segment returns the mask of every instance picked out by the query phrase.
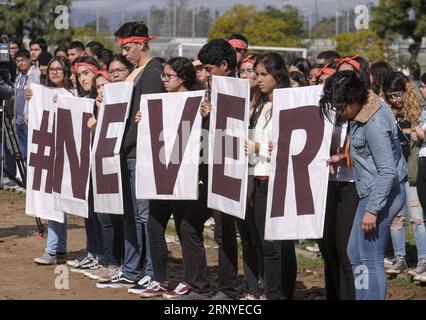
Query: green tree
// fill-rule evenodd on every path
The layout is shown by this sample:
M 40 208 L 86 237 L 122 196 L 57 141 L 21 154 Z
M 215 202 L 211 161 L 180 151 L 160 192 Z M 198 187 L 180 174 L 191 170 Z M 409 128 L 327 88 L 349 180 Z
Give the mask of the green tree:
M 373 20 L 371 22 L 371 27 L 379 36 L 383 37 L 391 38 L 397 34 L 401 35 L 404 38 L 412 39 L 414 43 L 410 48 L 411 59 L 416 62 L 420 47 L 422 38 L 426 33 L 426 0 L 380 0 L 378 6 L 373 8 L 372 11 Z
M 209 31 L 209 39 L 218 38 L 226 38 L 235 33 L 244 33 L 246 28 L 254 23 L 258 13 L 255 6 L 237 5 L 227 11 L 215 21 Z
M 324 18 L 324 19 L 314 26 L 313 30 L 312 28 L 311 38 L 330 38 L 335 36 L 336 25 L 336 21 L 335 18 Z
M 379 61 L 384 59 L 384 42 L 377 34 L 370 30 L 360 30 L 359 32 L 351 33 L 344 33 L 340 34 L 335 37 L 336 43 L 336 50 L 343 56 L 352 56 L 358 54 L 370 61 Z
M 256 45 L 279 46 L 286 46 L 290 47 L 301 46 L 301 41 L 305 33 L 303 26 L 303 20 L 296 9 L 290 6 L 284 6 L 282 10 L 269 6 L 265 8 L 265 11 L 258 12 L 255 6 L 236 5 L 226 12 L 215 21 L 209 32 L 209 38 L 225 38 L 234 33 L 240 33 L 245 35 L 249 40 L 250 44 Z
M 9 35 L 14 35 L 22 39 L 26 35 L 31 39 L 39 37 L 43 37 L 51 44 L 56 44 L 70 41 L 72 38 L 72 29 L 64 29 L 58 30 L 55 26 L 55 21 L 58 17 L 60 13 L 55 13 L 55 8 L 61 4 L 71 9 L 72 0 L 15 0 L 12 4 L 6 5 L 0 5 L 0 30 Z M 71 28 L 71 21 L 69 21 L 69 27 Z

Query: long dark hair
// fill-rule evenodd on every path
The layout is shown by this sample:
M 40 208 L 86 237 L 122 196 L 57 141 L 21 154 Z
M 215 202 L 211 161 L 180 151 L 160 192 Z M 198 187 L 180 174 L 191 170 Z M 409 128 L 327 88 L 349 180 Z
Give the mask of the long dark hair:
M 290 66 L 294 66 L 298 68 L 304 75 L 307 80 L 308 77 L 310 72 L 311 66 L 310 62 L 305 58 L 300 57 L 295 59 L 290 63 Z
M 369 63 L 364 58 L 360 56 L 356 56 L 353 60 L 357 61 L 360 65 L 360 70 L 358 71 L 354 67 L 355 71 L 362 81 L 364 81 L 369 88 L 370 88 L 371 84 L 370 77 L 370 70 Z M 340 70 L 339 69 L 341 63 L 337 62 L 340 60 L 336 60 L 337 64 L 336 72 Z
M 58 62 L 60 65 L 63 71 L 64 77 L 64 88 L 74 94 L 73 89 L 73 85 L 71 79 L 71 66 L 68 60 L 61 56 L 57 56 L 55 57 L 54 57 L 49 61 L 47 70 L 49 71 L 50 67 L 53 62 Z M 46 79 L 46 86 L 49 87 L 56 87 L 52 82 L 50 79 L 49 72 L 48 73 Z
M 100 65 L 98 63 L 93 57 L 89 56 L 83 56 L 76 59 L 75 60 L 73 66 L 78 63 L 85 63 L 93 65 L 93 66 L 99 70 L 101 69 Z M 87 96 L 90 98 L 95 98 L 97 93 L 93 90 L 93 86 L 92 85 L 92 89 L 88 92 L 83 89 L 77 77 L 76 76 L 77 89 L 79 97 L 83 97 Z
M 388 78 L 393 71 L 393 69 L 389 63 L 382 61 L 375 63 L 370 67 L 370 72 L 372 80 L 371 87 L 374 92 L 378 95 L 384 97 L 383 87 L 384 81 L 387 77 Z
M 170 59 L 164 64 L 169 65 L 172 70 L 176 72 L 177 76 L 183 81 L 183 85 L 187 90 L 191 91 L 198 90 L 202 89 L 202 86 L 197 80 L 196 70 L 192 63 L 188 58 L 182 57 L 174 57 Z
M 258 58 L 255 63 L 254 68 L 256 69 L 257 65 L 261 63 L 265 68 L 268 74 L 272 75 L 277 83 L 277 88 L 286 88 L 290 87 L 290 79 L 289 75 L 284 58 L 277 53 L 266 53 Z M 266 102 L 269 100 L 266 94 L 262 94 L 261 104 L 255 106 L 250 120 L 250 128 L 254 128 Z M 267 116 L 267 123 L 271 120 L 272 116 L 272 108 Z
M 347 105 L 354 103 L 363 105 L 367 102 L 369 93 L 367 84 L 359 78 L 356 72 L 352 71 L 340 71 L 329 77 L 325 82 L 322 95 L 319 104 L 322 116 L 333 122 L 333 113 L 336 112 L 336 125 L 340 125 L 346 120 L 342 113 Z

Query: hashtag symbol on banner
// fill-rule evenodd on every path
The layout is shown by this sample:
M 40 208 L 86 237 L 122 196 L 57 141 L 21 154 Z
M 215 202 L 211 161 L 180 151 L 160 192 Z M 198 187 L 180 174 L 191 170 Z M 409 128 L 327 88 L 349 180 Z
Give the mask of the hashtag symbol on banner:
M 42 173 L 43 169 L 47 171 L 45 190 L 46 193 L 52 193 L 53 185 L 54 160 L 55 150 L 55 131 L 54 133 L 55 124 L 53 121 L 53 128 L 52 132 L 48 132 L 49 126 L 49 111 L 43 111 L 42 120 L 40 130 L 33 130 L 32 143 L 37 145 L 37 153 L 30 153 L 29 166 L 34 167 L 34 173 L 32 190 L 40 191 Z M 46 148 L 50 147 L 49 156 L 45 155 Z

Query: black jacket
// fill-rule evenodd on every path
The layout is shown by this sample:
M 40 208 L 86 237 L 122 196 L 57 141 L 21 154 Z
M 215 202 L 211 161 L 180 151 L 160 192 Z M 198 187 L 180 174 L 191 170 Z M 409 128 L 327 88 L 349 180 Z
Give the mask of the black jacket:
M 135 119 L 136 112 L 140 109 L 140 98 L 142 94 L 161 93 L 165 91 L 163 83 L 161 79 L 161 74 L 163 71 L 163 66 L 160 60 L 156 58 L 152 58 L 147 64 L 140 75 L 136 78 L 130 106 L 129 117 L 127 121 L 121 150 L 121 154 L 132 159 L 136 157 L 137 126 Z

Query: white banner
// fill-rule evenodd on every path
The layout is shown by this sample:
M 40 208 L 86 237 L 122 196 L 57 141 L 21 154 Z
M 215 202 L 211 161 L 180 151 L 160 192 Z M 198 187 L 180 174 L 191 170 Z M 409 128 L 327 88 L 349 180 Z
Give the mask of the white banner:
M 28 152 L 27 161 L 26 200 L 26 214 L 44 219 L 52 220 L 63 223 L 64 221 L 64 213 L 54 209 L 53 191 L 55 150 L 55 122 L 56 104 L 53 97 L 60 95 L 72 96 L 72 94 L 66 90 L 62 89 L 54 89 L 35 84 L 31 84 L 31 88 L 33 95 L 29 103 L 28 114 L 28 141 L 27 148 Z
M 228 77 L 221 77 L 213 76 L 212 83 L 212 92 L 211 99 L 212 109 L 210 115 L 209 142 L 208 200 L 208 207 L 237 217 L 243 219 L 245 218 L 248 170 L 248 159 L 244 151 L 244 144 L 248 137 L 250 92 L 249 80 L 240 79 Z
M 93 187 L 94 209 L 95 212 L 114 214 L 124 214 L 123 203 L 120 156 L 119 154 L 125 128 L 126 121 L 128 117 L 133 88 L 133 83 L 129 82 L 118 82 L 120 83 L 105 84 L 103 90 L 103 100 L 98 117 L 92 152 L 92 177 Z
M 273 139 L 274 149 L 272 153 L 271 165 L 272 169 L 269 181 L 265 231 L 265 240 L 282 240 L 322 238 L 324 221 L 329 170 L 326 164 L 329 154 L 333 125 L 330 121 L 322 119 L 318 105 L 323 86 L 312 86 L 314 87 L 291 88 L 274 90 L 273 97 Z
M 140 199 L 160 199 L 193 200 L 198 199 L 198 168 L 200 148 L 201 124 L 200 106 L 204 96 L 204 90 L 199 91 L 142 95 L 140 104 L 142 119 L 138 125 L 136 169 L 136 197 Z
M 88 199 L 90 166 L 91 132 L 87 125 L 88 120 L 93 116 L 94 100 L 85 98 L 59 96 L 57 105 L 56 116 L 56 132 L 55 153 L 54 176 L 54 201 L 55 209 L 87 218 L 88 216 Z

